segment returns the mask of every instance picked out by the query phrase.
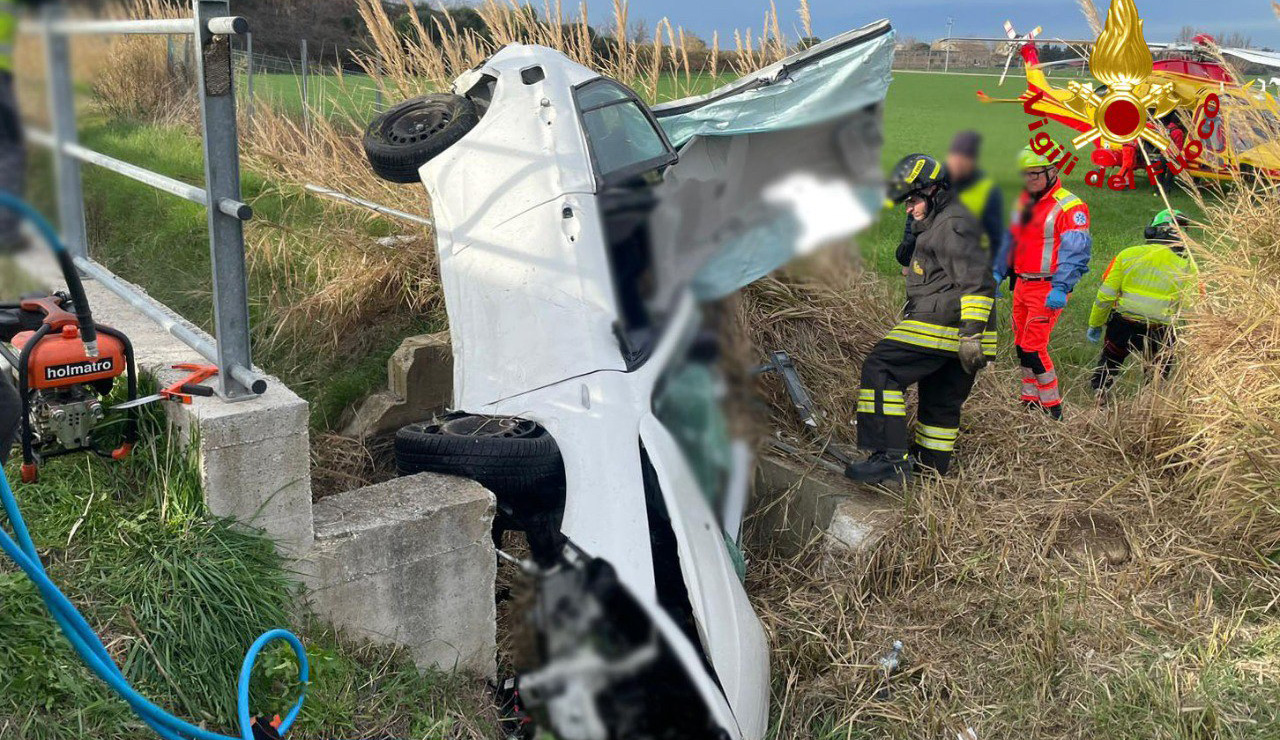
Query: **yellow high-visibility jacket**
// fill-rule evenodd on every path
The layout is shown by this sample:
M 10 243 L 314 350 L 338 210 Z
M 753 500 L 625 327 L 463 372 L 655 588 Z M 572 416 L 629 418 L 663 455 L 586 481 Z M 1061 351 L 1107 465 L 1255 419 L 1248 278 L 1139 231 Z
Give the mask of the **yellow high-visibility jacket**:
M 14 67 L 14 52 L 17 30 L 17 7 L 16 0 L 0 0 L 0 72 L 12 72 Z
M 1151 243 L 1129 248 L 1118 254 L 1107 269 L 1090 315 L 1089 327 L 1102 327 L 1113 311 L 1133 320 L 1156 324 L 1170 324 L 1190 290 L 1194 290 L 1198 284 L 1198 270 L 1185 252 L 1180 254 L 1165 244 Z

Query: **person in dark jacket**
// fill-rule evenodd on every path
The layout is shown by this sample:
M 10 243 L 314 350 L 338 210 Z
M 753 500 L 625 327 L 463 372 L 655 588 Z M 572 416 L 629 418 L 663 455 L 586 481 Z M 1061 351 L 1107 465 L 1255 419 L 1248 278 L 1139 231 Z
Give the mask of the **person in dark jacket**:
M 981 135 L 974 131 L 960 131 L 953 140 L 944 164 L 953 191 L 979 222 L 983 239 L 983 246 L 992 252 L 1001 244 L 1005 231 L 1003 212 L 1003 195 L 993 179 L 978 168 Z M 915 242 L 915 236 L 912 230 L 913 218 L 907 216 L 903 238 L 899 245 L 896 255 L 898 262 L 905 267 L 909 265 Z
M 959 431 L 961 408 L 971 391 L 977 373 L 997 350 L 994 317 L 995 284 L 989 269 L 990 253 L 982 246 L 978 222 L 953 191 L 941 163 L 926 155 L 913 153 L 898 163 L 889 180 L 889 199 L 904 205 L 911 216 L 915 245 L 906 274 L 907 303 L 904 320 L 873 348 L 863 365 L 857 417 L 858 445 L 870 453 L 866 460 L 849 465 L 845 475 L 864 484 L 908 479 L 913 463 L 947 473 Z M 914 442 L 909 442 L 906 418 L 905 392 L 913 383 L 919 386 L 919 409 Z

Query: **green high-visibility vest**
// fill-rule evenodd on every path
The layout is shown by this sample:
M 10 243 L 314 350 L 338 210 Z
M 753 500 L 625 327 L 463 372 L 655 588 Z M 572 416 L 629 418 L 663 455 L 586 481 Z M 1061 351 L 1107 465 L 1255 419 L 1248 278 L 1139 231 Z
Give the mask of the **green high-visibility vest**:
M 15 0 L 0 0 L 0 72 L 12 72 L 14 68 L 14 52 L 17 30 L 17 8 Z
M 1165 244 L 1143 244 L 1122 251 L 1112 262 L 1105 274 L 1090 315 L 1089 326 L 1099 327 L 1105 324 L 1111 312 L 1115 311 L 1128 318 L 1155 324 L 1171 324 L 1180 305 L 1198 286 L 1198 270 L 1185 253 L 1179 254 Z
M 959 193 L 959 200 L 980 222 L 996 182 L 991 178 L 985 176 L 976 180 Z M 983 245 L 989 248 L 987 235 L 984 230 L 982 237 Z

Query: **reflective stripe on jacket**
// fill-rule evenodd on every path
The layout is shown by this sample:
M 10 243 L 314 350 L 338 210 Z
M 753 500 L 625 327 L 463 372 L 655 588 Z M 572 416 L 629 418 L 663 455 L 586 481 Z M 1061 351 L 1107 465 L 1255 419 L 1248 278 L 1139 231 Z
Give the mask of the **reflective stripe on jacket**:
M 1013 212 L 1010 230 L 1012 237 L 1010 264 L 1014 273 L 1025 276 L 1052 277 L 1058 271 L 1060 246 L 1063 235 L 1072 231 L 1089 231 L 1090 217 L 1088 206 L 1078 197 L 1066 190 L 1059 179 L 1050 190 L 1032 204 L 1030 194 L 1022 192 Z
M 1094 328 L 1104 326 L 1113 310 L 1129 318 L 1153 324 L 1171 324 L 1187 289 L 1195 284 L 1198 270 L 1185 253 L 1179 254 L 1166 244 L 1152 243 L 1128 248 L 1117 255 L 1108 268 L 1090 314 L 1089 325 Z
M 978 225 L 973 216 L 948 190 L 934 197 L 933 210 L 925 219 L 913 223 L 917 242 L 906 273 L 907 303 L 904 320 L 887 335 L 886 339 L 939 353 L 949 354 L 958 352 L 960 336 L 982 335 L 984 349 L 992 356 L 995 352 L 994 309 L 995 285 L 989 270 L 987 251 L 981 246 Z

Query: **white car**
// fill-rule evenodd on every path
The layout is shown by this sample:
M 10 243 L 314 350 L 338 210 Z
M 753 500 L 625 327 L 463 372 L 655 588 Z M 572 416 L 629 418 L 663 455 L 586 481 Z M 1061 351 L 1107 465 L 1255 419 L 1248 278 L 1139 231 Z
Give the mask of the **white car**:
M 432 201 L 438 253 L 454 353 L 454 414 L 405 428 L 397 437 L 397 459 L 403 471 L 432 470 L 470 475 L 496 492 L 505 526 L 527 530 L 539 568 L 538 600 L 532 616 L 540 638 L 540 665 L 519 677 L 521 701 L 537 709 L 561 740 L 655 737 L 763 739 L 768 727 L 770 685 L 767 638 L 745 592 L 737 543 L 751 464 L 745 445 L 730 440 L 718 404 L 714 340 L 699 305 L 731 293 L 795 257 L 867 227 L 881 204 L 880 107 L 889 83 L 894 33 L 882 20 L 822 43 L 705 96 L 649 108 L 627 87 L 544 47 L 511 45 L 456 80 L 452 95 L 433 95 L 396 106 L 370 125 L 365 142 L 371 165 L 388 180 L 424 183 Z

